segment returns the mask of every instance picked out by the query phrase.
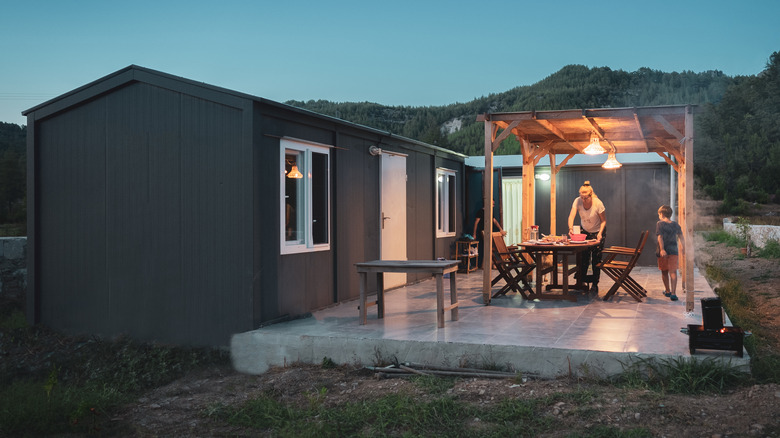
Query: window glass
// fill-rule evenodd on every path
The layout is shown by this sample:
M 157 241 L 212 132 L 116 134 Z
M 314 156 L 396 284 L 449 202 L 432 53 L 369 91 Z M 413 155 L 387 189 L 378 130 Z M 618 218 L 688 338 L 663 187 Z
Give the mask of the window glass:
M 285 254 L 329 249 L 329 210 L 330 206 L 329 167 L 330 148 L 283 138 L 281 142 L 283 150 L 282 176 L 283 200 L 281 207 L 282 239 L 281 253 Z
M 328 154 L 312 152 L 311 180 L 312 186 L 312 240 L 314 244 L 324 244 L 328 243 L 328 158 Z
M 457 215 L 456 210 L 456 196 L 457 192 L 456 175 L 454 171 L 446 169 L 437 169 L 436 174 L 436 215 L 437 237 L 445 237 L 454 236 L 456 232 L 456 219 Z

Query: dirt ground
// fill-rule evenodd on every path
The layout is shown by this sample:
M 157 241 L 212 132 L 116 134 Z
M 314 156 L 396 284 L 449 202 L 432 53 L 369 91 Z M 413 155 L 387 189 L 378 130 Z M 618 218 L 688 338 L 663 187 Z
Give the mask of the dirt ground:
M 528 380 L 522 383 L 511 380 L 460 378 L 449 392 L 455 399 L 481 406 L 489 406 L 504 399 L 537 397 L 586 389 L 594 394 L 595 414 L 582 415 L 578 407 L 559 402 L 550 406 L 546 414 L 553 417 L 569 431 L 581 431 L 593 425 L 610 425 L 625 428 L 644 427 L 654 436 L 679 437 L 709 437 L 780 436 L 780 384 L 754 385 L 718 395 L 670 395 L 638 389 L 631 390 L 587 381 L 575 381 L 565 378 L 554 380 Z M 214 369 L 191 375 L 148 393 L 118 414 L 113 420 L 130 428 L 136 436 L 259 436 L 261 432 L 233 427 L 211 419 L 206 413 L 218 404 L 235 405 L 262 394 L 273 393 L 282 401 L 304 406 L 310 404 L 311 396 L 326 388 L 324 403 L 330 405 L 373 399 L 387 394 L 404 392 L 427 397 L 419 387 L 407 379 L 376 379 L 372 372 L 356 367 L 345 366 L 334 369 L 324 369 L 320 366 L 299 365 L 273 369 L 260 376 L 242 375 L 228 369 Z M 776 286 L 780 273 L 779 261 L 754 258 L 739 260 L 738 249 L 697 238 L 698 266 L 708 263 L 726 264 L 757 302 L 769 332 L 774 334 L 770 348 L 780 353 L 780 311 L 780 292 Z M 721 219 L 714 216 L 714 204 L 703 203 L 697 206 L 700 213 L 698 229 L 719 225 Z

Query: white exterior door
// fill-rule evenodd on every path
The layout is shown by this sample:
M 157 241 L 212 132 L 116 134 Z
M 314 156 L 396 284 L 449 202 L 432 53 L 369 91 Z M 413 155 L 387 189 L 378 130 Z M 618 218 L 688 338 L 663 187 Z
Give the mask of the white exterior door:
M 406 156 L 383 152 L 381 156 L 381 200 L 380 204 L 381 250 L 381 260 L 407 260 L 406 235 L 406 186 L 407 182 L 406 165 Z M 404 285 L 407 279 L 405 273 L 384 273 L 384 288 L 387 289 Z
M 503 178 L 502 183 L 503 221 L 503 228 L 507 233 L 505 240 L 507 245 L 515 245 L 522 242 L 522 178 Z

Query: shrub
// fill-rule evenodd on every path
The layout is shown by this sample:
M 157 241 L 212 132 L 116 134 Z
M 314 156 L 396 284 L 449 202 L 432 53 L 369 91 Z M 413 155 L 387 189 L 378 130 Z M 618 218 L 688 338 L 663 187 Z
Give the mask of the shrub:
M 780 258 L 780 243 L 777 239 L 773 239 L 767 241 L 764 247 L 760 249 L 757 253 L 758 257 L 765 258 L 769 258 L 773 259 Z

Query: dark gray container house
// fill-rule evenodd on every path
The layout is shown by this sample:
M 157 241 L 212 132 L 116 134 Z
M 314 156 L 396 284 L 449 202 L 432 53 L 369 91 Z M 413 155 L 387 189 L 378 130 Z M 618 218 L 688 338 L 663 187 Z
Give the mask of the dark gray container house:
M 68 332 L 110 336 L 124 334 L 140 339 L 187 345 L 227 346 L 232 335 L 359 297 L 356 262 L 383 258 L 387 240 L 404 243 L 407 259 L 451 258 L 454 241 L 463 232 L 465 157 L 445 149 L 264 99 L 136 66 L 128 67 L 25 111 L 28 126 L 28 320 Z M 385 235 L 385 224 L 400 222 L 384 211 L 391 194 L 400 203 L 404 228 Z M 410 275 L 403 282 L 422 280 Z

